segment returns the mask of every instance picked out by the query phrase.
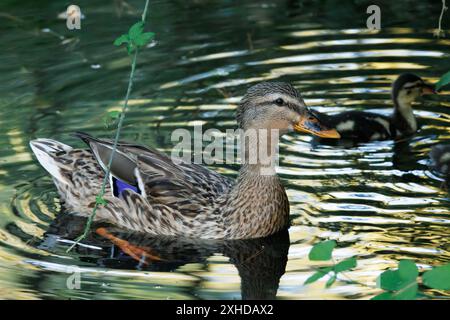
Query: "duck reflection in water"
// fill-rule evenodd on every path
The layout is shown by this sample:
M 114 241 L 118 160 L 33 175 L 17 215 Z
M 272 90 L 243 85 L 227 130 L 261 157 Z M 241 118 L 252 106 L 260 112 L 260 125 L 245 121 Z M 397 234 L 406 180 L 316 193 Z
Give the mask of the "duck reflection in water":
M 141 233 L 126 231 L 107 225 L 98 224 L 92 228 L 93 231 L 85 241 L 89 246 L 79 246 L 75 249 L 80 256 L 80 261 L 87 260 L 92 263 L 92 256 L 97 256 L 95 262 L 98 267 L 121 269 L 136 269 L 144 271 L 166 272 L 173 271 L 186 264 L 195 263 L 208 264 L 207 259 L 215 254 L 224 254 L 237 269 L 241 280 L 241 296 L 243 300 L 262 299 L 275 299 L 280 279 L 285 272 L 290 241 L 287 229 L 265 238 L 242 240 L 204 240 L 175 237 L 154 237 Z M 52 223 L 39 247 L 47 251 L 56 252 L 65 251 L 68 247 L 56 245 L 62 243 L 54 239 L 74 239 L 81 234 L 86 224 L 85 218 L 70 214 L 62 213 Z M 96 250 L 91 246 L 102 247 L 102 251 Z

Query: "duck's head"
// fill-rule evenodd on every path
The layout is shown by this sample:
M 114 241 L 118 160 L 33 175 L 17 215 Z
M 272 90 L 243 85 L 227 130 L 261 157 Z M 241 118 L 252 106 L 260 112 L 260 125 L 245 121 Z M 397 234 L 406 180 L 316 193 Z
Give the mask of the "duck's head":
M 249 88 L 239 105 L 237 111 L 237 120 L 239 128 L 244 130 L 255 129 L 279 130 L 281 134 L 294 130 L 294 131 L 310 133 L 317 136 L 327 138 L 340 138 L 339 134 L 335 129 L 329 128 L 320 123 L 318 119 L 307 107 L 299 92 L 290 84 L 282 82 L 263 82 Z
M 410 73 L 403 73 L 395 80 L 392 86 L 392 97 L 395 102 L 400 106 L 405 105 L 409 105 L 419 97 L 424 94 L 432 94 L 436 93 L 433 85 L 428 84 L 422 79 L 418 76 L 414 74 Z

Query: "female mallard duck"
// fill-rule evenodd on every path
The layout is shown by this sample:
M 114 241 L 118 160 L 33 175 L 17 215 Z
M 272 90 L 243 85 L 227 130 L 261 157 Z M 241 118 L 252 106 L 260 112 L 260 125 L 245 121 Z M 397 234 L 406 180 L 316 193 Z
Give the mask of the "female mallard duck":
M 250 88 L 239 104 L 237 111 L 238 127 L 247 133 L 253 130 L 257 134 L 244 143 L 244 159 L 236 181 L 230 179 L 199 165 L 170 159 L 167 155 L 140 145 L 128 143 L 119 143 L 111 167 L 110 183 L 107 187 L 105 197 L 107 204 L 98 209 L 96 219 L 108 221 L 118 226 L 155 235 L 180 236 L 213 239 L 239 239 L 265 237 L 283 229 L 288 226 L 289 205 L 286 193 L 274 171 L 274 164 L 252 157 L 261 145 L 259 137 L 265 136 L 264 141 L 271 158 L 276 154 L 276 145 L 269 143 L 274 132 L 283 134 L 293 129 L 302 132 L 308 132 L 322 137 L 340 138 L 336 130 L 325 128 L 307 108 L 299 92 L 288 83 L 259 83 Z M 90 150 L 76 149 L 51 139 L 38 139 L 30 142 L 31 147 L 43 167 L 51 174 L 66 208 L 82 215 L 89 215 L 94 207 L 105 173 L 105 166 L 111 155 L 112 141 L 98 139 L 83 133 L 76 133 L 78 137 L 88 144 Z
M 444 177 L 446 182 L 450 182 L 450 144 L 445 145 L 441 144 L 433 147 L 430 152 L 431 166 L 439 173 Z
M 412 134 L 417 131 L 417 123 L 412 108 L 412 103 L 417 98 L 423 94 L 435 93 L 433 86 L 427 84 L 419 77 L 410 73 L 403 73 L 393 83 L 391 92 L 394 105 L 394 113 L 390 116 L 386 116 L 374 113 L 359 111 L 348 111 L 333 115 L 327 115 L 319 112 L 315 112 L 321 122 L 325 125 L 336 129 L 342 137 L 366 142 L 376 140 L 394 139 Z

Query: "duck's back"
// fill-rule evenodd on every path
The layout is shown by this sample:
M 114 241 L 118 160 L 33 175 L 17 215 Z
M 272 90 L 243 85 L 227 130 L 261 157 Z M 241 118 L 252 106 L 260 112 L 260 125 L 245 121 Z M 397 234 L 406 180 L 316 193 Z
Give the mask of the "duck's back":
M 396 134 L 395 127 L 392 122 L 391 117 L 369 112 L 357 111 L 348 111 L 333 115 L 316 112 L 315 113 L 319 120 L 329 127 L 334 128 L 338 131 L 342 138 L 353 139 L 363 141 L 381 140 L 394 138 Z
M 142 146 L 120 142 L 117 147 L 117 153 L 111 166 L 111 175 L 105 189 L 105 198 L 108 204 L 99 208 L 96 217 L 129 229 L 159 235 L 178 235 L 197 236 L 205 229 L 203 237 L 211 238 L 220 237 L 221 226 L 204 223 L 214 208 L 216 199 L 228 191 L 232 184 L 232 180 L 202 166 L 183 162 L 175 164 L 169 156 Z M 40 163 L 52 176 L 66 208 L 81 215 L 90 215 L 100 191 L 105 174 L 105 163 L 108 163 L 112 142 L 93 138 L 88 135 L 83 135 L 82 139 L 90 145 L 90 150 L 76 149 L 51 139 L 34 139 L 30 144 Z

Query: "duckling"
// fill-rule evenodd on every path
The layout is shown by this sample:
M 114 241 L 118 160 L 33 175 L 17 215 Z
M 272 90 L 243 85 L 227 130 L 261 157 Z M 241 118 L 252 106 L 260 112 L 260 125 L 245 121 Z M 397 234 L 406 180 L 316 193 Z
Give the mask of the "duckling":
M 418 76 L 411 73 L 403 73 L 393 82 L 391 93 L 394 106 L 394 111 L 392 115 L 386 116 L 375 113 L 360 111 L 348 111 L 333 115 L 329 115 L 315 111 L 316 115 L 322 123 L 329 127 L 334 128 L 338 131 L 342 138 L 352 139 L 364 142 L 379 140 L 394 139 L 410 135 L 418 131 L 417 122 L 412 109 L 412 104 L 420 95 L 436 93 L 433 86 L 426 83 Z
M 243 162 L 236 181 L 200 165 L 176 160 L 160 152 L 141 145 L 123 142 L 119 143 L 111 165 L 111 173 L 104 197 L 108 204 L 98 207 L 95 219 L 106 221 L 126 229 L 156 235 L 211 239 L 243 239 L 263 237 L 273 234 L 287 227 L 289 218 L 289 203 L 285 190 L 275 172 L 275 163 L 252 155 L 258 154 L 258 148 L 265 142 L 270 158 L 277 154 L 277 146 L 271 143 L 271 136 L 261 140 L 257 136 L 270 134 L 276 130 L 280 135 L 292 131 L 305 132 L 325 138 L 340 138 L 336 130 L 324 127 L 307 107 L 299 92 L 290 84 L 279 82 L 264 82 L 249 88 L 239 104 L 236 115 L 238 126 L 243 132 L 256 131 L 256 136 L 243 141 Z M 113 141 L 98 139 L 84 133 L 75 134 L 88 145 L 90 149 L 76 149 L 57 141 L 49 139 L 38 139 L 30 142 L 31 147 L 41 165 L 51 174 L 66 208 L 81 215 L 90 215 L 96 202 L 96 196 L 100 191 L 113 146 Z
M 435 146 L 431 149 L 430 154 L 431 166 L 439 173 L 444 177 L 446 182 L 450 182 L 450 144 L 445 145 L 441 144 Z

